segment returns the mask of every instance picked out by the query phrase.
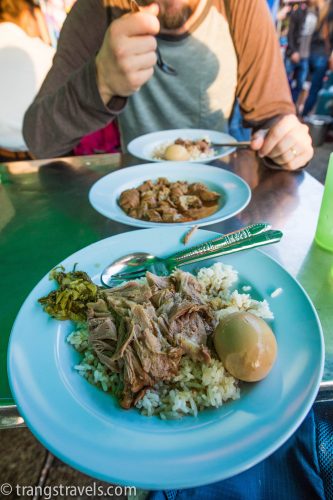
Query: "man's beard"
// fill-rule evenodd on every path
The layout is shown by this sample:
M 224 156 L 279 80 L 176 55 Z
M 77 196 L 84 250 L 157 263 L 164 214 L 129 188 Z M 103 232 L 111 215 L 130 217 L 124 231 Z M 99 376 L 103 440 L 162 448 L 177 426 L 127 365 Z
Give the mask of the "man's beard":
M 168 9 L 160 12 L 158 17 L 160 22 L 161 28 L 169 30 L 175 30 L 181 28 L 189 18 L 192 15 L 193 11 L 190 6 L 185 5 L 180 9 L 174 10 Z
M 161 2 L 154 0 L 139 0 L 139 5 L 148 5 L 152 3 L 158 3 L 159 7 L 159 13 L 158 18 L 160 22 L 161 29 L 172 30 L 176 30 L 182 27 L 189 18 L 193 13 L 198 3 L 198 0 L 191 0 L 179 8 L 170 7 L 164 4 L 162 0 Z

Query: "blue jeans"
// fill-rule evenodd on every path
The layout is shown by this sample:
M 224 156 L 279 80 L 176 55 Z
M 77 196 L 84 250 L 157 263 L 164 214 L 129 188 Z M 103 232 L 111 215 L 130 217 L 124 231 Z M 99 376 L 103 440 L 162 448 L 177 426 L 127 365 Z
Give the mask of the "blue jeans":
M 309 68 L 312 74 L 311 85 L 310 89 L 309 94 L 305 103 L 303 112 L 303 116 L 305 116 L 312 110 L 315 105 L 317 98 L 318 94 L 322 87 L 324 78 L 328 67 L 328 57 L 325 55 L 320 56 L 316 55 L 311 55 L 309 59 Z
M 171 490 L 151 492 L 148 500 L 326 500 L 333 499 L 333 472 L 332 468 L 333 448 L 332 438 L 333 428 L 333 403 L 325 403 L 321 409 L 319 404 L 310 412 L 299 428 L 284 445 L 263 461 L 251 468 L 231 478 L 213 484 L 200 487 L 180 490 Z
M 288 79 L 292 94 L 293 102 L 296 103 L 301 92 L 304 84 L 307 78 L 309 69 L 309 62 L 308 58 L 301 59 L 299 63 L 293 63 L 290 58 L 286 58 L 285 62 L 285 66 L 288 78 Z M 296 82 L 296 86 L 293 85 L 294 80 Z
M 232 115 L 229 121 L 229 133 L 239 141 L 246 141 L 250 140 L 251 136 L 251 129 L 243 127 L 243 119 L 238 101 L 236 101 L 233 110 Z

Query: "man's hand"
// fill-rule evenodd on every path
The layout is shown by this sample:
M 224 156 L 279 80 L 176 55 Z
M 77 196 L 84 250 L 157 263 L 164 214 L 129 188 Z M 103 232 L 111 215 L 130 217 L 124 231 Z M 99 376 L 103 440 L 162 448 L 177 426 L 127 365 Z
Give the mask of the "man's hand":
M 291 61 L 296 64 L 298 64 L 300 61 L 300 56 L 299 52 L 294 52 L 290 57 Z
M 158 7 L 155 3 L 148 7 L 142 8 L 141 12 L 127 14 L 112 22 L 105 35 L 102 46 L 96 57 L 97 83 L 103 101 L 106 105 L 113 96 L 128 96 L 139 90 L 152 76 L 156 62 L 156 50 L 157 44 L 155 36 L 159 31 Z
M 295 115 L 286 115 L 273 125 L 266 135 L 261 129 L 253 135 L 251 142 L 251 146 L 253 150 L 258 151 L 259 156 L 269 158 L 283 169 L 288 170 L 295 170 L 304 166 L 310 161 L 313 155 L 312 141 L 309 132 L 308 127 L 300 122 Z

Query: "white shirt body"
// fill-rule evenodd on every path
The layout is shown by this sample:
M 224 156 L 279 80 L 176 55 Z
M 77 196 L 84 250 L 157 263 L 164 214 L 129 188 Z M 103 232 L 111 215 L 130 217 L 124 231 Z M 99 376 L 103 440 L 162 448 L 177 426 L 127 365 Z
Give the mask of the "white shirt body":
M 13 23 L 5 22 L 0 24 L 0 147 L 14 151 L 24 151 L 28 149 L 23 138 L 22 132 L 23 118 L 27 109 L 35 97 L 45 77 L 51 66 L 55 50 L 38 38 L 28 36 L 20 27 Z

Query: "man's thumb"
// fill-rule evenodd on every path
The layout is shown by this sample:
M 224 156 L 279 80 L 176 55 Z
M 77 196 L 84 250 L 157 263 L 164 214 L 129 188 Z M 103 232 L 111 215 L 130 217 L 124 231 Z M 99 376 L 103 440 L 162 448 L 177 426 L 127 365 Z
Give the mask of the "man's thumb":
M 140 7 L 140 10 L 144 12 L 148 13 L 155 16 L 158 16 L 159 11 L 159 7 L 158 4 L 154 3 L 153 3 L 149 5 L 144 7 Z
M 252 135 L 251 142 L 251 148 L 256 151 L 259 151 L 262 147 L 264 143 L 265 138 L 267 134 L 267 130 L 262 129 L 260 130 L 259 130 Z

